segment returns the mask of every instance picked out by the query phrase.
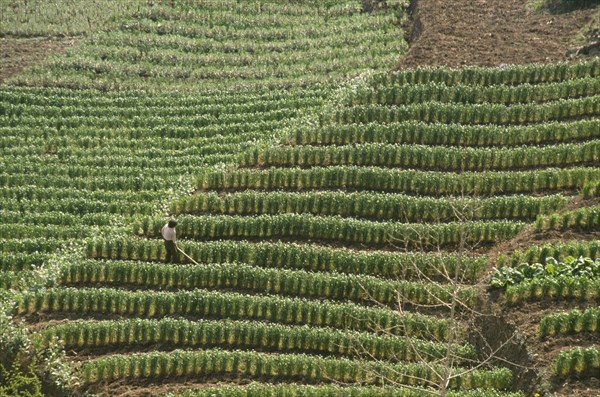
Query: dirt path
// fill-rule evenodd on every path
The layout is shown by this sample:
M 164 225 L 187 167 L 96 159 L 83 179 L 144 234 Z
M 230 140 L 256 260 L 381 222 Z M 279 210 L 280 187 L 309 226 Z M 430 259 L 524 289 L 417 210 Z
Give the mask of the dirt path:
M 573 44 L 575 38 L 580 30 L 592 22 L 594 15 L 598 12 L 595 8 L 600 1 L 578 2 L 585 3 L 584 8 L 568 12 L 540 15 L 534 15 L 526 9 L 527 0 L 414 0 L 410 10 L 412 30 L 408 29 L 407 33 L 411 46 L 407 56 L 398 63 L 398 68 L 425 66 L 454 66 L 468 65 L 495 66 L 507 64 L 545 63 L 566 60 L 566 52 Z

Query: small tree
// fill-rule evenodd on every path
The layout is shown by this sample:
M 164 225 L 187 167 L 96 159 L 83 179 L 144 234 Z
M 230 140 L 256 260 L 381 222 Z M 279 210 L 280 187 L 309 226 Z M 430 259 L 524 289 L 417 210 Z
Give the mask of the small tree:
M 499 363 L 515 368 L 519 367 L 527 369 L 502 356 L 508 345 L 515 345 L 517 334 L 513 332 L 498 341 L 491 342 L 484 325 L 491 316 L 483 298 L 487 285 L 472 278 L 472 273 L 468 265 L 471 252 L 475 252 L 483 248 L 480 242 L 472 242 L 466 222 L 475 219 L 480 211 L 474 200 L 457 200 L 448 202 L 452 207 L 453 218 L 461 225 L 459 229 L 458 244 L 453 248 L 454 260 L 450 263 L 439 260 L 440 267 L 423 269 L 413 262 L 411 272 L 417 279 L 435 287 L 446 287 L 448 294 L 444 299 L 428 290 L 433 304 L 425 305 L 411 302 L 409 297 L 403 295 L 402 291 L 397 291 L 397 300 L 394 308 L 401 314 L 406 314 L 408 307 L 424 312 L 443 313 L 448 326 L 445 337 L 441 339 L 436 335 L 430 335 L 430 339 L 444 344 L 446 348 L 442 357 L 432 360 L 421 353 L 410 337 L 406 339 L 418 362 L 425 365 L 434 374 L 433 379 L 418 378 L 413 380 L 430 388 L 432 395 L 445 397 L 456 380 L 478 370 Z M 443 240 L 433 232 L 423 236 L 423 232 L 415 228 L 414 235 L 418 237 L 410 241 L 400 241 L 389 235 L 391 243 L 395 249 L 405 251 L 437 252 L 441 256 L 449 247 L 442 247 L 439 242 Z M 460 356 L 455 348 L 469 339 L 475 341 L 479 351 L 477 358 L 467 358 Z M 479 297 L 478 302 L 474 305 L 464 299 L 465 286 L 476 290 Z M 373 374 L 381 378 L 382 383 L 399 383 L 394 379 L 386 378 L 381 374 Z M 366 351 L 359 346 L 356 353 L 363 356 Z M 386 330 L 376 329 L 377 332 L 386 333 Z M 438 224 L 445 220 L 437 219 Z M 371 355 L 370 359 L 378 360 Z

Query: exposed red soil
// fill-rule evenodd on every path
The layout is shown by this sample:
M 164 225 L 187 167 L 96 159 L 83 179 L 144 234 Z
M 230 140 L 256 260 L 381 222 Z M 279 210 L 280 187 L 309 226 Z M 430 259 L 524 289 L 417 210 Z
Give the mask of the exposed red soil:
M 39 63 L 50 55 L 60 53 L 75 43 L 75 38 L 64 39 L 52 38 L 30 38 L 12 37 L 9 36 L 5 37 L 0 37 L 0 83 L 1 83 L 18 74 L 25 68 L 34 64 Z
M 554 361 L 561 350 L 576 347 L 587 347 L 600 344 L 600 334 L 587 332 L 576 333 L 568 335 L 554 335 L 543 338 L 539 337 L 539 324 L 544 315 L 560 312 L 567 312 L 577 309 L 582 311 L 587 308 L 595 306 L 596 302 L 589 302 L 574 300 L 568 300 L 546 299 L 541 301 L 531 302 L 524 302 L 518 305 L 506 305 L 502 307 L 502 317 L 515 327 L 524 339 L 532 359 L 534 369 L 542 376 L 539 392 L 543 389 L 551 389 L 556 397 L 563 396 L 597 397 L 600 389 L 600 379 L 595 377 L 580 379 L 559 379 L 554 376 L 552 370 Z
M 554 397 L 571 397 L 575 396 L 582 397 L 598 397 L 598 392 L 600 389 L 600 379 L 596 378 L 592 378 L 584 380 L 567 380 L 559 384 L 560 390 L 554 393 Z
M 567 60 L 566 51 L 573 46 L 574 39 L 579 31 L 592 22 L 598 1 L 578 2 L 582 8 L 560 13 L 535 14 L 527 10 L 526 5 L 530 0 L 414 0 L 411 9 L 411 23 L 406 35 L 411 43 L 409 53 L 398 63 L 397 68 L 425 66 L 449 66 L 456 67 L 464 65 L 496 66 L 507 64 L 547 63 Z

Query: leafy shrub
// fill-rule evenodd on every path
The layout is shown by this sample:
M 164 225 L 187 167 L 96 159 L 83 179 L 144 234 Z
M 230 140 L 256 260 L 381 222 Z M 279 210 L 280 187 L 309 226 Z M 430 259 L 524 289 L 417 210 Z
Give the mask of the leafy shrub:
M 0 396 L 39 397 L 43 396 L 41 389 L 42 386 L 40 380 L 32 373 L 31 369 L 23 371 L 19 364 L 19 360 L 15 360 L 9 369 L 5 368 L 4 365 L 0 364 L 0 378 L 2 381 L 0 384 Z
M 546 258 L 545 263 L 535 263 L 531 264 L 527 263 L 523 263 L 516 267 L 507 267 L 495 268 L 489 280 L 491 286 L 497 288 L 504 288 L 510 285 L 518 284 L 526 280 L 537 278 L 548 278 L 568 276 L 573 276 L 594 278 L 600 276 L 600 258 L 594 260 L 588 257 L 581 257 L 576 258 L 569 256 L 562 263 L 552 257 Z

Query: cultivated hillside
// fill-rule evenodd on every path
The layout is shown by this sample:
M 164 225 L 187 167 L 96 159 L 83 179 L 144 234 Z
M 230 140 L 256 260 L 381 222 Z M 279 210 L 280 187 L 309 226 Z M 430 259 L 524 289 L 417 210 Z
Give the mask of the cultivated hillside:
M 598 335 L 600 287 L 600 60 L 592 58 L 542 64 L 515 50 L 504 61 L 522 65 L 408 68 L 404 65 L 497 65 L 498 53 L 479 63 L 465 54 L 484 54 L 486 45 L 450 45 L 469 38 L 486 19 L 514 15 L 502 28 L 518 30 L 527 15 L 534 27 L 546 20 L 515 0 L 500 8 L 481 1 L 472 30 L 463 21 L 475 11 L 471 3 L 438 8 L 435 2 L 307 1 L 167 1 L 131 2 L 124 10 L 106 9 L 93 24 L 83 9 L 72 8 L 72 23 L 45 24 L 51 34 L 70 36 L 72 47 L 11 77 L 0 89 L 0 182 L 2 318 L 1 395 L 26 390 L 54 395 L 282 396 L 461 396 L 598 395 Z M 596 9 L 587 6 L 552 16 L 557 32 L 571 37 L 587 28 Z M 160 229 L 168 219 L 177 219 L 181 264 L 166 264 Z M 44 24 L 18 25 L 26 9 L 13 6 L 8 41 L 41 34 Z M 445 43 L 454 61 L 441 62 L 437 48 Z M 443 10 L 456 33 L 435 22 Z M 429 50 L 431 63 L 419 60 Z M 554 42 L 547 30 L 538 35 Z M 410 50 L 403 37 L 413 38 Z

